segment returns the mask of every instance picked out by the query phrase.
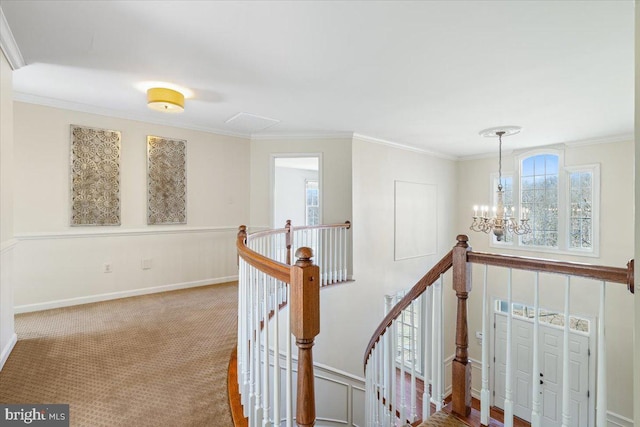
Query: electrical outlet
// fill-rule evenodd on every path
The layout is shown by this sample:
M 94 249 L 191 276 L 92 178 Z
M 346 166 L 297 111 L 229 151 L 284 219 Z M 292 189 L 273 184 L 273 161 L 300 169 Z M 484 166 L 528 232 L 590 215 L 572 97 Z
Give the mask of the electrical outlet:
M 112 273 L 113 270 L 112 265 L 111 263 L 105 263 L 103 267 L 103 272 L 106 273 Z
M 148 258 L 146 259 L 142 259 L 141 264 L 141 268 L 144 270 L 148 270 L 152 268 L 152 258 Z

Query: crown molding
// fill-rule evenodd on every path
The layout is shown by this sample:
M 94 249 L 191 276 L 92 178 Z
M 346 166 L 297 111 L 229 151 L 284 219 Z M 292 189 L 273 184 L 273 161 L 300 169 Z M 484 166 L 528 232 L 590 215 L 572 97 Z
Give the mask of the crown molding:
M 552 149 L 563 150 L 569 148 L 577 148 L 586 146 L 634 141 L 634 134 L 622 134 L 605 137 L 571 141 L 520 148 L 512 150 L 503 150 L 503 156 L 518 155 L 527 152 L 537 150 Z M 497 157 L 496 153 L 484 153 L 480 154 L 459 157 L 458 160 L 463 161 L 477 160 Z
M 16 70 L 26 65 L 26 64 L 7 21 L 1 6 L 0 7 L 0 48 L 7 59 L 9 64 L 13 70 Z
M 354 133 L 353 138 L 363 141 L 387 146 L 408 151 L 424 154 L 443 159 L 450 160 L 457 160 L 460 159 L 456 156 L 450 155 L 443 153 L 424 149 L 409 145 L 386 140 L 372 137 L 356 133 Z
M 251 139 L 256 141 L 263 140 L 316 140 L 320 139 L 329 140 L 352 139 L 354 134 L 351 132 L 326 132 L 324 133 L 320 132 L 312 133 L 292 133 L 270 134 L 252 134 Z
M 116 110 L 52 98 L 18 92 L 14 92 L 13 97 L 15 101 L 44 106 L 110 117 L 136 121 L 151 124 L 155 124 L 170 127 L 186 129 L 245 139 L 250 139 L 250 135 L 220 129 L 211 127 L 201 126 L 178 122 L 168 122 L 163 120 L 150 118 L 144 115 Z

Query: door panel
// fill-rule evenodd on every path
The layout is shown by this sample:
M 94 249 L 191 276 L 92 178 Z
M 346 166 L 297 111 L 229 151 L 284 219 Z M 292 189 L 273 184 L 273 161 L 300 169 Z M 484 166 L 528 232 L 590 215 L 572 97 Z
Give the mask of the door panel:
M 531 419 L 532 395 L 532 381 L 542 381 L 541 387 L 542 423 L 545 427 L 561 426 L 562 418 L 562 376 L 563 330 L 540 324 L 540 359 L 541 373 L 532 373 L 533 323 L 514 317 L 513 322 L 512 354 L 514 386 L 513 390 L 514 414 L 527 421 Z M 571 426 L 588 426 L 588 400 L 587 393 L 589 380 L 588 337 L 580 334 L 571 333 L 569 345 L 570 397 Z M 495 315 L 495 370 L 494 374 L 495 406 L 504 408 L 506 368 L 506 316 Z

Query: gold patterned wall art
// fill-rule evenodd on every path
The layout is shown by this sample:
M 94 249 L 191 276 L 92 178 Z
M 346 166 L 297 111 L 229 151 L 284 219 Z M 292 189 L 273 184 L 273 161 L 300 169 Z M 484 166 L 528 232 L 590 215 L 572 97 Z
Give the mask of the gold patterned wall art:
M 71 215 L 70 222 L 71 226 L 99 225 L 120 225 L 120 147 L 121 135 L 119 131 L 99 129 L 75 125 L 71 125 Z
M 163 224 L 186 224 L 186 141 L 153 136 L 147 136 L 147 164 L 148 194 L 147 198 L 148 210 L 148 217 L 147 221 L 148 225 Z

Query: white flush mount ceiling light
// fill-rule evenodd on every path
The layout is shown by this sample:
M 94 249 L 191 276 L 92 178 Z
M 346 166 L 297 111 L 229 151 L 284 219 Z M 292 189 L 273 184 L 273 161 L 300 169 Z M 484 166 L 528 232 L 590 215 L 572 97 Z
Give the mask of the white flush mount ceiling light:
M 506 232 L 510 232 L 517 235 L 523 235 L 531 232 L 528 216 L 528 211 L 523 209 L 520 221 L 516 220 L 515 206 L 508 207 L 504 205 L 504 194 L 501 171 L 502 159 L 501 153 L 502 137 L 516 134 L 520 132 L 521 128 L 517 126 L 504 126 L 485 129 L 478 133 L 484 137 L 498 137 L 499 141 L 499 171 L 497 195 L 497 205 L 493 206 L 490 214 L 488 206 L 474 206 L 473 220 L 470 229 L 477 232 L 493 233 L 498 241 L 503 241 Z
M 157 111 L 172 113 L 179 113 L 184 111 L 184 95 L 176 90 L 159 87 L 156 87 L 147 89 L 147 97 L 148 107 Z

